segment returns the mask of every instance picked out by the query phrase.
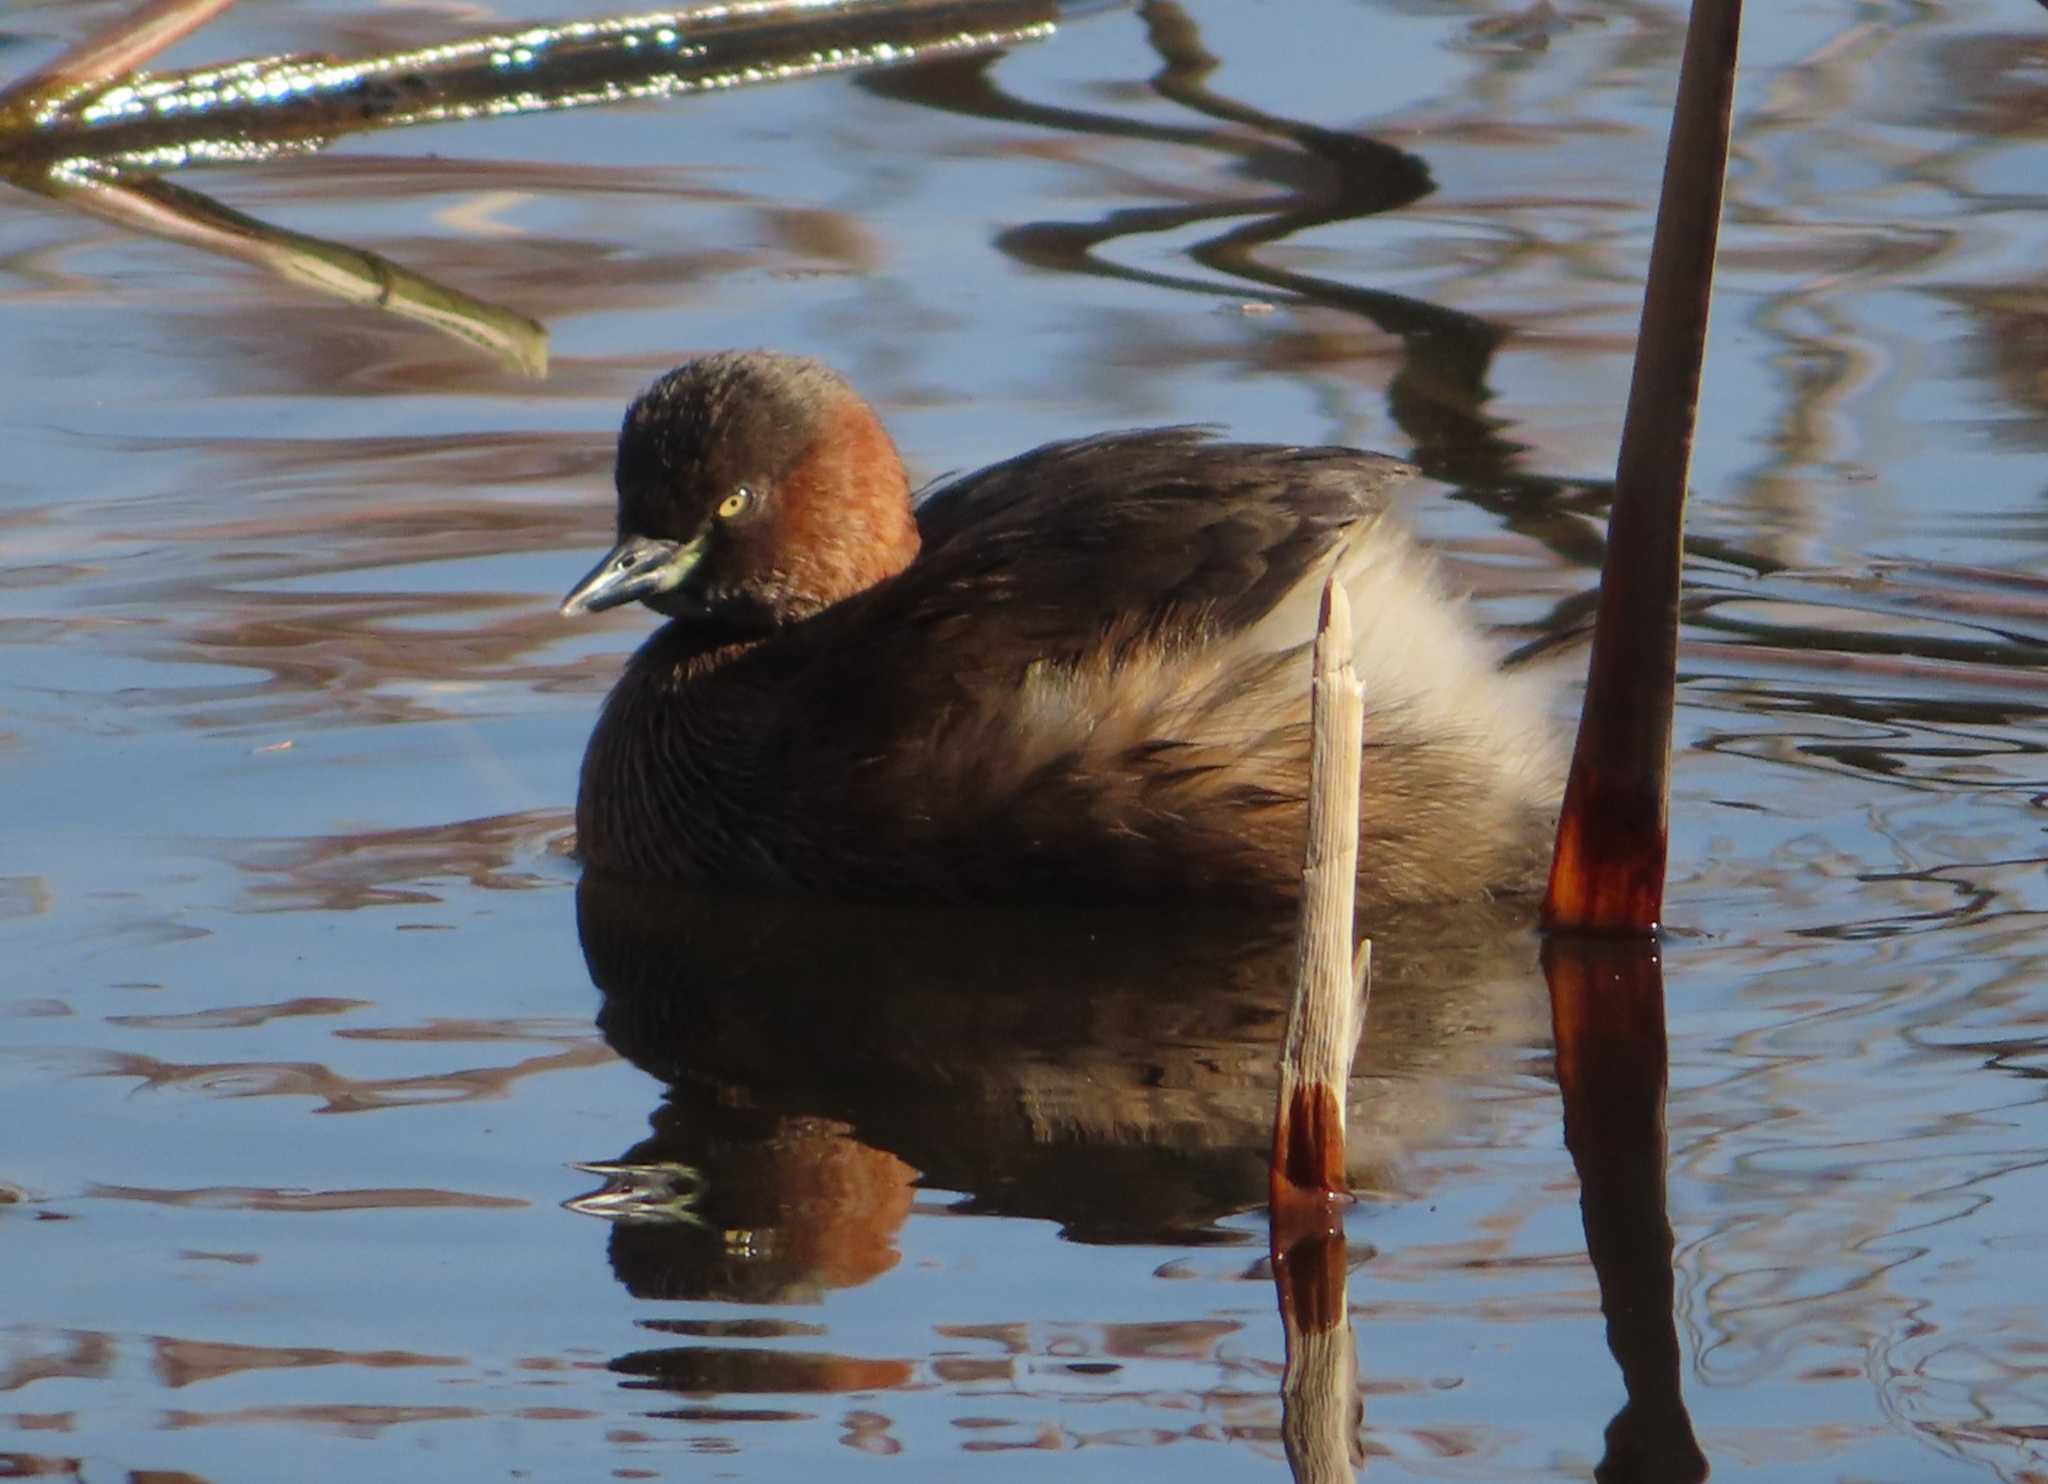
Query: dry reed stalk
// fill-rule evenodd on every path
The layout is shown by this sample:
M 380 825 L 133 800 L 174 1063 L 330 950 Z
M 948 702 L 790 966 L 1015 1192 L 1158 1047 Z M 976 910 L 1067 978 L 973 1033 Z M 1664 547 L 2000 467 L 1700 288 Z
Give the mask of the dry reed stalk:
M 1313 661 L 1310 787 L 1294 989 L 1281 1061 L 1270 1175 L 1271 1255 L 1287 1350 L 1282 1386 L 1283 1440 L 1294 1478 L 1313 1484 L 1332 1484 L 1355 1477 L 1361 1404 L 1347 1302 L 1347 1250 L 1338 1206 L 1348 1198 L 1345 1162 L 1345 1095 L 1369 977 L 1370 942 L 1352 953 L 1363 741 L 1363 691 L 1352 665 L 1352 629 L 1347 596 L 1334 576 L 1325 584 Z
M 1332 1224 L 1331 1203 L 1346 1194 L 1344 1096 L 1360 1023 L 1370 945 L 1352 952 L 1363 734 L 1363 691 L 1351 663 L 1352 631 L 1347 595 L 1334 577 L 1325 585 L 1313 664 L 1311 765 L 1307 831 L 1296 957 L 1296 980 L 1281 1060 L 1270 1174 L 1276 1252 L 1284 1225 L 1292 1235 L 1301 1220 L 1326 1229 Z

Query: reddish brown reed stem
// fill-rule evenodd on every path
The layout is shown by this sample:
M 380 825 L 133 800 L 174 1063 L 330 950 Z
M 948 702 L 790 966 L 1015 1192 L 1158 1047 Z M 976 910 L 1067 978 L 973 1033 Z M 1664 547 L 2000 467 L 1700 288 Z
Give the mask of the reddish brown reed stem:
M 1654 934 L 1660 920 L 1667 849 L 1668 795 L 1684 497 L 1696 416 L 1727 156 L 1740 12 L 1739 0 L 1695 0 L 1681 68 L 1630 397 L 1623 432 L 1589 678 L 1543 913 L 1551 930 L 1613 934 Z

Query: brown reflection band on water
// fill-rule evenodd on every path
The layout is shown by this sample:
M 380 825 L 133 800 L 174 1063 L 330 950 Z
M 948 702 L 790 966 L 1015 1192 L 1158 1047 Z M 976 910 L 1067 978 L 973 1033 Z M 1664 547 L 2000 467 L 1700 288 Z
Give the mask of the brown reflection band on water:
M 571 1039 L 563 1051 L 528 1058 L 512 1064 L 392 1078 L 353 1078 L 318 1063 L 230 1062 L 182 1064 L 136 1053 L 100 1053 L 94 1058 L 96 1075 L 136 1079 L 142 1089 L 186 1088 L 224 1098 L 295 1096 L 318 1101 L 318 1113 L 348 1113 L 496 1100 L 505 1096 L 518 1081 L 534 1076 L 601 1065 L 613 1059 L 609 1049 L 593 1041 Z M 437 1040 L 427 1033 L 408 1039 Z
M 91 1331 L 63 1331 L 67 1344 L 61 1351 L 49 1351 L 17 1356 L 0 1368 L 0 1393 L 15 1391 L 44 1380 L 63 1379 L 105 1380 L 113 1374 L 116 1352 L 112 1341 L 106 1335 Z
M 235 1005 L 206 1010 L 171 1014 L 112 1015 L 106 1018 L 108 1024 L 147 1030 L 199 1030 L 252 1028 L 280 1018 L 335 1015 L 370 1007 L 371 1001 L 326 997 L 300 997 L 270 1004 Z
M 609 458 L 574 437 L 489 436 L 447 441 L 311 439 L 240 445 L 256 468 L 245 482 L 165 505 L 165 512 L 105 538 L 171 545 L 146 564 L 127 564 L 93 594 L 99 606 L 149 612 L 151 624 L 111 627 L 121 643 L 147 654 L 213 663 L 257 674 L 188 685 L 136 686 L 110 698 L 124 708 L 176 708 L 183 726 L 261 732 L 263 742 L 279 740 L 277 729 L 476 716 L 445 697 L 483 682 L 602 691 L 617 669 L 612 655 L 543 660 L 538 653 L 561 638 L 561 619 L 525 594 L 447 593 L 428 580 L 396 593 L 348 592 L 344 574 L 450 559 L 472 560 L 575 545 L 588 537 L 594 503 L 562 497 L 534 503 L 478 495 L 479 484 L 499 489 L 572 479 Z M 257 512 L 221 519 L 220 500 L 244 495 Z M 133 451 L 146 458 L 162 445 L 135 439 Z M 280 590 L 266 586 L 313 577 L 329 579 Z M 79 630 L 103 644 L 105 631 Z
M 443 900 L 438 883 L 459 880 L 478 890 L 537 890 L 550 884 L 546 878 L 520 865 L 559 845 L 571 822 L 564 811 L 535 810 L 407 828 L 228 843 L 218 847 L 249 879 L 236 908 L 241 911 L 345 911 L 375 906 L 432 904 Z
M 1628 1400 L 1606 1429 L 1606 1452 L 1594 1475 L 1601 1484 L 1687 1484 L 1707 1477 L 1708 1464 L 1695 1439 L 1681 1389 L 1682 1357 L 1675 1324 L 1674 1238 L 1666 1210 L 1665 1100 L 1668 1058 L 1661 965 L 1655 943 L 1559 936 L 1546 942 L 1541 956 L 1552 999 L 1557 1077 L 1563 1102 L 1565 1140 L 1580 1179 L 1587 1246 L 1599 1287 L 1608 1343 L 1621 1371 Z
M 333 1366 L 337 1365 L 387 1369 L 455 1367 L 468 1364 L 463 1357 L 391 1350 L 373 1351 L 349 1351 L 315 1347 L 273 1347 L 159 1336 L 152 1341 L 152 1370 L 163 1386 L 173 1389 L 255 1371 Z
M 530 1204 L 522 1199 L 422 1188 L 370 1188 L 322 1191 L 304 1191 L 254 1187 L 201 1187 L 186 1189 L 168 1189 L 92 1184 L 81 1192 L 85 1198 L 130 1201 L 178 1207 L 292 1213 L 397 1209 L 516 1209 Z
M 0 1477 L 15 1478 L 49 1477 L 78 1480 L 84 1477 L 85 1458 L 77 1456 L 62 1456 L 13 1451 L 0 1451 Z M 185 1480 L 172 1475 L 174 1484 L 185 1484 Z M 55 1414 L 68 1419 L 71 1414 Z M 196 1480 L 196 1484 L 208 1484 L 203 1480 Z
M 218 1412 L 172 1410 L 161 1413 L 160 1426 L 171 1431 L 213 1426 L 242 1427 L 252 1423 L 275 1423 L 298 1427 L 307 1425 L 330 1428 L 353 1437 L 371 1437 L 391 1427 L 428 1422 L 477 1421 L 491 1415 L 477 1408 L 442 1406 L 407 1406 L 352 1404 L 315 1404 L 296 1406 L 254 1407 Z

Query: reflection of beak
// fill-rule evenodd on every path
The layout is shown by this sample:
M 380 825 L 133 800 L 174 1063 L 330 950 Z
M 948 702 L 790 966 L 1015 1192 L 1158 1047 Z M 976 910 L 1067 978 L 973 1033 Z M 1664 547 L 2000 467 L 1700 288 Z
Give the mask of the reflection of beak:
M 675 589 L 687 578 L 705 553 L 705 542 L 702 537 L 687 543 L 633 536 L 620 541 L 562 600 L 559 611 L 567 617 L 599 611 Z

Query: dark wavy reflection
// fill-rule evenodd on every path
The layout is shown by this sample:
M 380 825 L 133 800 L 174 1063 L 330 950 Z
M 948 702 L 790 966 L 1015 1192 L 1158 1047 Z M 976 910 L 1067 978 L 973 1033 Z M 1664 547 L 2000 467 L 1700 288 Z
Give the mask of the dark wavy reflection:
M 1550 513 L 1548 506 L 1586 486 L 1530 473 L 1517 465 L 1524 446 L 1501 436 L 1502 423 L 1486 414 L 1488 369 L 1507 332 L 1490 322 L 1438 305 L 1271 265 L 1262 252 L 1324 226 L 1397 210 L 1429 195 L 1436 187 L 1424 158 L 1366 135 L 1333 130 L 1245 105 L 1212 89 L 1207 79 L 1219 64 L 1180 5 L 1141 6 L 1149 41 L 1162 61 L 1150 84 L 1159 96 L 1217 125 L 1157 125 L 1114 114 L 1040 104 L 1008 92 L 995 81 L 990 58 L 959 58 L 863 77 L 858 85 L 877 95 L 979 118 L 1114 139 L 1140 139 L 1229 156 L 1236 171 L 1264 190 L 1239 198 L 1114 209 L 1095 221 L 1037 221 L 1006 228 L 994 238 L 998 249 L 1031 266 L 1222 298 L 1241 298 L 1249 289 L 1272 301 L 1323 306 L 1358 316 L 1399 341 L 1403 359 L 1388 391 L 1389 412 L 1413 445 L 1408 454 L 1428 475 L 1460 486 L 1477 502 L 1576 561 L 1597 567 L 1600 541 L 1591 526 Z M 1109 251 L 1124 239 L 1215 223 L 1219 231 L 1186 251 L 1210 276 L 1170 273 L 1115 262 Z M 1307 369 L 1325 359 L 1316 346 L 1277 340 L 1275 353 Z

